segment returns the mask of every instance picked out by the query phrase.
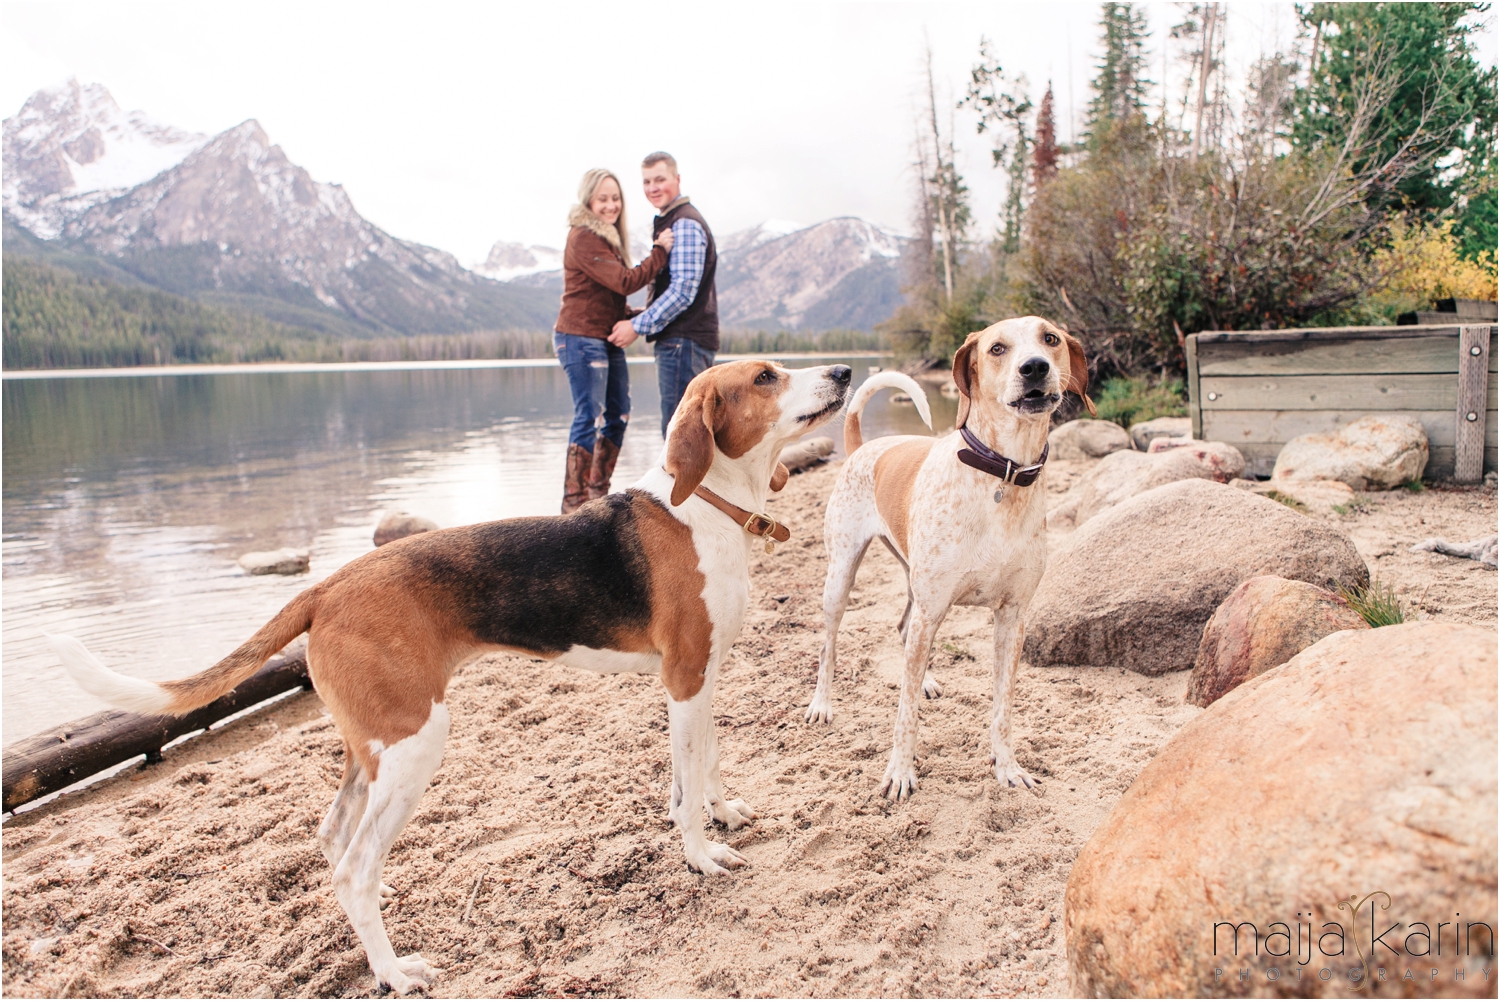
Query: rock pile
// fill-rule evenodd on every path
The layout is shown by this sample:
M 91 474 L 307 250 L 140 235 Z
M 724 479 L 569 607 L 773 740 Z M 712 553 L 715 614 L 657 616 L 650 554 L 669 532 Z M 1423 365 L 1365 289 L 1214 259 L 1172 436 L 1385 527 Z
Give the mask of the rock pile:
M 1244 456 L 1231 445 L 1215 442 L 1191 442 L 1188 446 L 1151 454 L 1134 451 L 1119 451 L 1107 456 L 1084 475 L 1049 514 L 1047 523 L 1052 529 L 1080 525 L 1129 498 L 1162 485 L 1186 479 L 1200 479 L 1226 483 L 1242 474 L 1245 468 Z
M 310 569 L 310 555 L 307 549 L 282 548 L 277 550 L 244 554 L 238 561 L 239 566 L 251 575 L 263 575 L 268 574 L 291 575 L 306 572 Z
M 1240 584 L 1216 610 L 1204 629 L 1185 700 L 1203 707 L 1208 706 L 1244 682 L 1282 664 L 1326 636 L 1344 629 L 1368 629 L 1366 621 L 1336 594 L 1307 583 L 1268 575 L 1254 577 Z
M 1490 932 L 1473 922 L 1493 922 L 1497 904 L 1497 668 L 1494 630 L 1446 623 L 1423 622 L 1331 635 L 1289 661 L 1234 690 L 1181 730 L 1147 766 L 1079 854 L 1065 893 L 1065 934 L 1072 992 L 1077 997 L 1192 997 L 1224 995 L 1347 997 L 1373 977 L 1377 996 L 1494 996 Z
M 1429 457 L 1428 439 L 1422 424 L 1416 418 L 1402 414 L 1367 415 L 1332 433 L 1302 435 L 1289 441 L 1278 455 L 1272 474 L 1272 481 L 1297 481 L 1320 480 L 1343 482 L 1355 491 L 1392 489 L 1421 478 Z
M 1189 669 L 1195 662 L 1204 626 L 1217 607 L 1243 581 L 1265 573 L 1324 586 L 1334 583 L 1350 587 L 1369 583 L 1368 569 L 1350 539 L 1332 525 L 1307 517 L 1273 501 L 1203 479 L 1187 479 L 1144 492 L 1087 521 L 1054 552 L 1028 612 L 1025 657 L 1033 665 L 1116 665 L 1149 675 Z
M 378 547 L 411 535 L 437 530 L 439 526 L 431 520 L 402 511 L 393 510 L 386 513 L 376 528 L 373 537 L 374 546 Z
M 1109 421 L 1078 419 L 1059 425 L 1049 433 L 1049 458 L 1070 461 L 1098 458 L 1133 447 L 1129 434 L 1117 424 Z
M 1191 417 L 1161 417 L 1146 421 L 1134 423 L 1130 426 L 1129 435 L 1136 449 L 1149 452 L 1150 443 L 1157 438 L 1191 438 Z

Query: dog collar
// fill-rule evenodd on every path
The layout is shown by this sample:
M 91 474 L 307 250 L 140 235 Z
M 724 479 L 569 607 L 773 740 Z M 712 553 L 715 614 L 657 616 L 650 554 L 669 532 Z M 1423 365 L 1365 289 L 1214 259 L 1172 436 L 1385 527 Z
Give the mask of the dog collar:
M 731 518 L 749 534 L 766 540 L 766 553 L 774 552 L 774 542 L 788 542 L 791 533 L 787 527 L 778 523 L 768 515 L 761 513 L 752 513 L 731 503 L 704 487 L 700 486 L 695 489 L 694 493 Z
M 1050 444 L 1045 445 L 1038 461 L 1032 465 L 1024 466 L 992 450 L 981 441 L 965 426 L 958 429 L 968 447 L 958 451 L 957 456 L 961 462 L 1020 487 L 1030 486 L 1035 482 L 1047 460 Z

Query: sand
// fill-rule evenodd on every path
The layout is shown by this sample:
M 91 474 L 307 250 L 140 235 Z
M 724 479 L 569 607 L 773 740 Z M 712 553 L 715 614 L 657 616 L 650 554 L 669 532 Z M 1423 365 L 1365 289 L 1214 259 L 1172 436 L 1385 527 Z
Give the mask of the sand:
M 920 788 L 912 801 L 893 806 L 876 794 L 890 743 L 901 654 L 894 626 L 905 602 L 902 569 L 881 547 L 872 547 L 845 622 L 833 724 L 805 724 L 821 630 L 821 505 L 837 473 L 834 465 L 794 477 L 771 511 L 793 527 L 793 541 L 755 563 L 747 624 L 723 671 L 715 705 L 727 788 L 761 813 L 749 829 L 718 833 L 752 862 L 725 879 L 691 874 L 664 814 L 670 776 L 664 697 L 654 677 L 597 676 L 515 656 L 487 656 L 465 668 L 449 690 L 454 722 L 444 764 L 384 870 L 399 895 L 385 916 L 397 952 L 419 951 L 443 969 L 433 996 L 616 995 L 1068 995 L 1061 927 L 1063 890 L 1073 859 L 1138 772 L 1199 709 L 1183 704 L 1187 673 L 1149 679 L 1110 667 L 1022 668 L 1017 689 L 1016 747 L 1021 763 L 1044 781 L 1038 790 L 1000 789 L 987 762 L 990 632 L 984 611 L 957 608 L 942 627 L 933 664 L 945 694 L 922 705 Z M 168 751 L 162 764 L 133 770 L 9 820 L 3 830 L 3 990 L 10 995 L 362 996 L 373 992 L 373 978 L 335 897 L 313 834 L 340 778 L 342 746 L 316 695 L 305 694 Z M 1423 616 L 1495 625 L 1496 571 L 1472 562 L 1405 550 L 1432 534 L 1464 541 L 1496 530 L 1495 488 L 1373 494 L 1366 510 L 1327 517 L 1347 529 L 1373 569 Z M 1055 463 L 1048 492 L 1058 496 L 1085 466 Z

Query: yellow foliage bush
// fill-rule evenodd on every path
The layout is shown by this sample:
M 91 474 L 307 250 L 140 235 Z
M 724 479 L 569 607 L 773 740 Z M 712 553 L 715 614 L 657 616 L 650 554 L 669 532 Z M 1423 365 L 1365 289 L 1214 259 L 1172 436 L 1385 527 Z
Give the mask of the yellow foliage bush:
M 1496 256 L 1494 252 L 1478 262 L 1460 257 L 1460 240 L 1453 232 L 1454 221 L 1445 220 L 1429 224 L 1413 224 L 1399 220 L 1391 228 L 1391 245 L 1376 254 L 1376 262 L 1387 279 L 1370 296 L 1371 304 L 1382 311 L 1398 314 L 1414 310 L 1430 310 L 1436 300 L 1448 298 L 1495 300 L 1497 296 Z

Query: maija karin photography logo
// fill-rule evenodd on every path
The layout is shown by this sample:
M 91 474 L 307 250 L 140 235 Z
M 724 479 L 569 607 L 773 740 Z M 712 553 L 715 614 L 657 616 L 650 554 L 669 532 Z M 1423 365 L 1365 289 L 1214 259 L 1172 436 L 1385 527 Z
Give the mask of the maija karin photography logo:
M 1382 890 L 1361 897 L 1356 894 L 1337 902 L 1340 920 L 1315 921 L 1313 911 L 1297 912 L 1291 922 L 1278 920 L 1261 927 L 1250 921 L 1220 921 L 1213 924 L 1214 983 L 1288 980 L 1295 983 L 1314 978 L 1325 983 L 1339 978 L 1352 993 L 1380 983 L 1429 984 L 1440 980 L 1465 981 L 1476 977 L 1487 983 L 1494 974 L 1495 930 L 1489 922 L 1465 920 L 1459 912 L 1444 920 L 1396 920 L 1389 912 L 1393 898 Z

